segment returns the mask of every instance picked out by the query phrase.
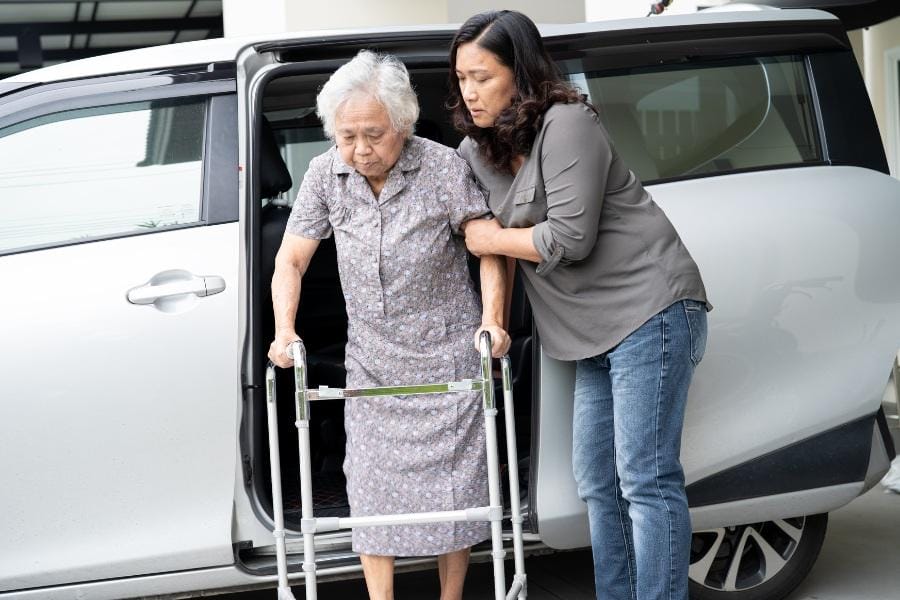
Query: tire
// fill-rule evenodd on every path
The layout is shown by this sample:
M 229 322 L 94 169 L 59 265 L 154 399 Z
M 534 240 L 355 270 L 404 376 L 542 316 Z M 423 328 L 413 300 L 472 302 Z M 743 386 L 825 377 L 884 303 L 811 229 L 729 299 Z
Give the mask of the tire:
M 827 526 L 827 513 L 811 516 L 778 520 L 695 532 L 692 541 L 689 588 L 691 600 L 781 600 L 790 594 L 807 576 L 818 556 L 824 540 Z

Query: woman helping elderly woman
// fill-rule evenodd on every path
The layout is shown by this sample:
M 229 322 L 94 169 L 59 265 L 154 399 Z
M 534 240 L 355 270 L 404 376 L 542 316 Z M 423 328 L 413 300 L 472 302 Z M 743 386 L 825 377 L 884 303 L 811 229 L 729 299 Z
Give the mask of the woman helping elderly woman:
M 510 341 L 503 327 L 506 257 L 517 259 L 545 354 L 576 363 L 572 463 L 580 497 L 587 503 L 598 598 L 630 600 L 686 600 L 691 526 L 679 454 L 684 411 L 692 375 L 704 352 L 709 305 L 699 270 L 670 222 L 617 154 L 595 107 L 560 75 L 532 21 L 514 10 L 473 15 L 457 32 L 450 49 L 450 106 L 455 127 L 466 136 L 456 152 L 411 134 L 419 109 L 405 68 L 398 60 L 364 51 L 334 74 L 318 96 L 318 113 L 336 146 L 312 161 L 299 192 L 277 260 L 272 284 L 277 333 L 268 355 L 277 365 L 290 365 L 284 349 L 296 338 L 294 322 L 302 276 L 319 241 L 334 232 L 348 315 L 347 385 L 364 386 L 410 383 L 440 374 L 447 380 L 477 371 L 471 333 L 487 329 L 493 336 L 495 356 L 504 353 Z M 348 495 L 353 515 L 447 510 L 485 504 L 486 482 L 483 430 L 474 394 L 449 394 L 415 403 L 368 399 L 347 401 L 345 408 Z M 437 554 L 443 599 L 460 598 L 471 546 L 489 537 L 486 523 L 371 528 L 353 532 L 354 549 L 360 552 L 371 598 L 392 598 L 393 557 Z M 481 257 L 482 311 L 466 269 L 466 249 Z
M 670 221 L 617 153 L 596 108 L 562 76 L 546 50 L 536 25 L 517 11 L 491 11 L 472 16 L 458 31 L 450 48 L 450 103 L 456 127 L 467 136 L 458 148 L 489 195 L 489 205 L 497 219 L 476 221 L 466 231 L 466 247 L 477 255 L 501 254 L 517 259 L 545 355 L 575 363 L 573 467 L 578 492 L 588 509 L 597 599 L 609 600 L 687 600 L 691 525 L 679 456 L 684 413 L 693 372 L 704 353 L 709 305 L 699 269 Z
M 334 235 L 348 319 L 345 366 L 349 388 L 457 380 L 479 372 L 479 356 L 473 343 L 482 330 L 491 333 L 494 357 L 505 354 L 510 340 L 501 326 L 505 293 L 505 258 L 484 255 L 480 262 L 481 303 L 469 275 L 463 233 L 469 222 L 489 215 L 486 202 L 465 161 L 454 150 L 412 134 L 420 110 L 405 67 L 396 58 L 363 51 L 333 74 L 317 97 L 317 113 L 334 146 L 311 161 L 296 199 L 277 258 L 272 285 L 276 330 L 268 355 L 277 366 L 291 366 L 286 349 L 296 339 L 295 322 L 303 275 L 321 239 Z M 348 399 L 345 403 L 346 456 L 344 467 L 352 516 L 452 510 L 487 505 L 487 480 L 483 416 L 477 391 L 402 399 L 392 397 Z M 438 555 L 442 600 L 460 599 L 471 546 L 489 538 L 488 523 L 468 522 L 359 528 L 353 531 L 353 550 L 360 553 L 370 598 L 393 598 L 393 561 L 396 556 Z

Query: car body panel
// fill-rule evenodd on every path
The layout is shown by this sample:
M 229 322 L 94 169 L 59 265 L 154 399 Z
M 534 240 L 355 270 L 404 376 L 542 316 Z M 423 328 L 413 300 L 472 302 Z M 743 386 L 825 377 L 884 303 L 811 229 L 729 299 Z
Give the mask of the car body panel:
M 673 222 L 700 267 L 714 310 L 709 314 L 710 332 L 706 356 L 698 369 L 686 415 L 682 454 L 689 483 L 780 447 L 877 411 L 900 335 L 900 279 L 891 276 L 900 248 L 900 239 L 882 224 L 900 219 L 900 182 L 883 174 L 853 167 L 809 167 L 722 176 L 654 186 L 651 193 Z
M 694 532 L 698 531 L 744 524 L 765 522 L 770 520 L 825 513 L 838 509 L 858 497 L 864 490 L 863 482 L 858 482 L 811 489 L 788 493 L 748 499 L 695 508 L 691 510 L 691 519 Z M 741 515 L 740 522 L 734 522 L 734 515 Z
M 713 310 L 709 314 L 708 348 L 691 387 L 683 434 L 682 457 L 687 485 L 877 411 L 900 337 L 900 279 L 893 277 L 895 256 L 900 255 L 900 238 L 882 224 L 900 222 L 900 182 L 879 172 L 853 167 L 808 167 L 708 177 L 649 186 L 652 196 L 670 218 L 701 269 Z M 571 365 L 540 356 L 539 456 L 535 505 L 541 539 L 551 547 L 568 548 L 587 544 L 586 511 L 577 496 L 571 469 L 571 401 L 575 375 Z M 750 504 L 759 518 L 793 517 L 796 504 L 748 499 L 702 510 L 704 527 L 747 522 L 742 512 Z M 834 500 L 833 510 L 856 495 L 823 493 Z
M 731 3 L 740 3 L 746 5 L 759 5 L 760 7 L 817 9 L 826 10 L 841 18 L 847 29 L 857 29 L 863 27 L 870 27 L 900 15 L 900 5 L 894 0 L 731 0 Z M 721 8 L 728 9 L 730 4 L 726 4 Z
M 5 547 L 0 565 L 0 590 L 49 586 L 70 582 L 124 577 L 233 563 L 231 528 L 235 453 L 237 388 L 237 223 L 210 227 L 198 227 L 10 255 L 0 260 L 0 275 L 7 291 L 1 297 L 4 400 L 0 405 L 0 435 L 7 450 L 2 465 L 8 493 L 0 495 Z M 213 296 L 181 300 L 173 313 L 128 303 L 126 292 L 170 268 L 224 277 L 227 289 Z
M 95 600 L 120 600 L 124 598 L 185 598 L 184 590 L 216 590 L 216 594 L 226 591 L 242 591 L 277 583 L 277 576 L 254 576 L 242 571 L 234 565 L 214 568 L 170 572 L 137 577 L 112 579 L 92 582 L 79 585 L 65 585 L 50 587 L 43 587 L 7 593 L 0 592 L 0 597 L 9 600 Z

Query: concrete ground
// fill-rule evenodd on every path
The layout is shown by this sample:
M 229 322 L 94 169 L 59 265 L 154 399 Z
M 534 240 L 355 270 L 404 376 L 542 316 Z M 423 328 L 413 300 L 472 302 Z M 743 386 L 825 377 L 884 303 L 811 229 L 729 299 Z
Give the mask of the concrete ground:
M 795 591 L 790 600 L 900 600 L 900 494 L 885 492 L 883 487 L 878 485 L 863 496 L 831 514 L 825 541 L 820 555 L 809 576 Z
M 900 494 L 887 493 L 880 485 L 847 506 L 831 514 L 826 537 L 820 556 L 810 575 L 791 596 L 789 600 L 900 600 Z M 525 562 L 529 580 L 529 600 L 586 600 L 594 598 L 590 552 L 580 551 L 528 558 Z M 436 572 L 419 572 L 397 576 L 395 594 L 398 600 L 438 599 L 439 595 Z M 489 564 L 478 564 L 471 567 L 466 586 L 465 600 L 492 600 L 492 572 Z M 324 600 L 366 600 L 365 586 L 362 580 L 321 584 L 318 596 Z M 228 600 L 275 600 L 275 590 L 221 596 Z M 293 590 L 297 600 L 304 599 L 304 588 L 296 586 Z

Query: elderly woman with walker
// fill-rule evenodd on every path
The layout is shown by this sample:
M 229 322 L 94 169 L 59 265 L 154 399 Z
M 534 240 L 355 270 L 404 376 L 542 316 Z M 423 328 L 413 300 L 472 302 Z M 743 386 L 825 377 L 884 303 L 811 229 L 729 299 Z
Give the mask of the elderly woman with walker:
M 466 162 L 451 149 L 412 134 L 420 110 L 405 67 L 395 58 L 363 51 L 331 76 L 317 97 L 317 112 L 335 146 L 312 160 L 297 196 L 277 258 L 272 287 L 276 332 L 268 354 L 273 363 L 284 368 L 293 364 L 287 349 L 299 338 L 294 327 L 303 276 L 320 240 L 334 234 L 348 317 L 345 367 L 348 388 L 422 383 L 430 379 L 457 380 L 481 371 L 477 349 L 480 332 L 490 332 L 493 357 L 504 355 L 510 340 L 501 325 L 505 287 L 503 258 L 483 255 L 480 264 L 482 299 L 478 298 L 468 273 L 463 231 L 489 211 Z M 415 403 L 394 397 L 348 398 L 345 402 L 346 457 L 344 465 L 351 516 L 446 511 L 488 503 L 484 429 L 477 392 L 458 392 L 416 397 Z M 377 600 L 393 599 L 393 569 L 395 556 L 437 555 L 442 600 L 460 599 L 471 546 L 488 538 L 490 530 L 485 522 L 451 522 L 430 524 L 377 526 L 353 529 L 353 550 L 360 553 L 369 596 Z

